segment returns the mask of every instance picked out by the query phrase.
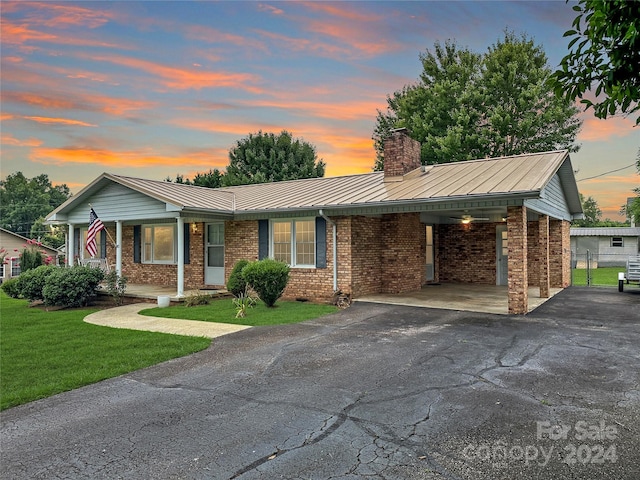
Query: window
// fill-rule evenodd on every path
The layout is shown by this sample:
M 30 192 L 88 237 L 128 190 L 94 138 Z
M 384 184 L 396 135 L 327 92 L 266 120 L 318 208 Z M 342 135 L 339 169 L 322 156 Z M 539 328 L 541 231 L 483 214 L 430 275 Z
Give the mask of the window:
M 315 219 L 300 219 L 298 220 L 278 220 L 272 222 L 272 257 L 277 260 L 282 261 L 293 267 L 315 267 L 316 253 L 315 248 Z
M 142 260 L 144 263 L 167 264 L 176 263 L 176 256 L 175 225 L 148 225 L 143 226 L 142 239 Z
M 612 237 L 611 240 L 611 247 L 622 247 L 624 246 L 623 237 Z

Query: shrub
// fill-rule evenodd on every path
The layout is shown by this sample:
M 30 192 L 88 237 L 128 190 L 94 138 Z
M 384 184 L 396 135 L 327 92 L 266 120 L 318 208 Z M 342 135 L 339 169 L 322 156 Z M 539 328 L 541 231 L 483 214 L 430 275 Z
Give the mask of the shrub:
M 123 301 L 124 294 L 126 290 L 126 286 L 128 278 L 124 276 L 119 276 L 115 270 L 111 270 L 104 278 L 106 283 L 106 289 L 108 293 L 112 298 L 116 306 L 122 305 Z
M 36 240 L 32 240 L 28 239 L 20 255 L 20 268 L 22 273 L 36 268 L 42 265 L 49 265 L 54 262 L 54 258 L 48 255 L 46 251 L 42 250 L 42 244 Z
M 246 289 L 246 282 L 241 271 L 249 264 L 249 260 L 238 260 L 234 266 L 227 282 L 226 289 L 236 297 L 238 297 L 244 293 Z
M 75 266 L 70 268 L 59 268 L 47 277 L 43 291 L 44 300 L 47 305 L 67 307 L 75 307 L 86 306 L 87 302 L 91 297 L 96 295 L 96 289 L 101 280 L 105 277 L 101 269 L 84 266 Z
M 0 287 L 9 297 L 14 298 L 20 298 L 20 286 L 19 277 L 15 277 L 4 281 Z
M 20 273 L 18 286 L 22 297 L 31 301 L 44 299 L 43 292 L 46 280 L 54 271 L 58 267 L 43 265 L 36 268 Z
M 208 305 L 211 300 L 211 296 L 207 294 L 194 294 L 186 297 L 184 303 L 184 307 L 189 307 L 203 305 Z
M 290 269 L 288 265 L 282 262 L 271 259 L 266 259 L 249 263 L 241 272 L 247 283 L 256 293 L 261 300 L 265 303 L 267 307 L 273 307 L 278 298 L 283 294 L 289 279 L 289 273 Z

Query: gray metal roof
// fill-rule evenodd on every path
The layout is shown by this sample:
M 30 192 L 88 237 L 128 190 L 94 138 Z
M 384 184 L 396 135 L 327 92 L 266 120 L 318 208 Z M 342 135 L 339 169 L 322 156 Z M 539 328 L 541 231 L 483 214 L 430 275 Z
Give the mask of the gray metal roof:
M 47 217 L 52 218 L 55 214 L 75 209 L 75 203 L 97 192 L 109 182 L 115 182 L 173 206 L 179 210 L 189 210 L 239 214 L 318 209 L 338 209 L 352 207 L 372 207 L 381 205 L 422 203 L 455 199 L 512 197 L 535 198 L 566 162 L 570 165 L 567 151 L 548 152 L 435 165 L 414 170 L 403 177 L 385 180 L 383 172 L 335 177 L 328 177 L 230 187 L 214 189 L 110 174 L 105 173 Z M 581 213 L 581 208 L 578 200 L 570 205 L 573 213 Z M 568 191 L 577 193 L 574 177 L 570 175 L 572 182 Z
M 570 229 L 570 236 L 636 236 L 640 237 L 640 227 L 579 227 Z

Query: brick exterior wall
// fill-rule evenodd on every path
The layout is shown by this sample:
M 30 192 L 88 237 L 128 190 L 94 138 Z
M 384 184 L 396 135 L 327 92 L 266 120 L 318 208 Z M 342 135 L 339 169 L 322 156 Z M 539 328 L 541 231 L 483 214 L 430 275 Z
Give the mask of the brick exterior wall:
M 549 227 L 549 240 L 550 286 L 556 288 L 564 288 L 569 286 L 571 282 L 571 267 L 570 263 L 571 259 L 570 246 L 570 222 L 561 220 L 551 220 Z
M 435 226 L 436 236 L 436 270 L 439 282 L 448 283 L 475 283 L 496 285 L 496 247 L 497 237 L 496 228 L 500 223 L 485 223 L 473 222 L 468 224 L 441 224 Z
M 419 142 L 409 137 L 406 132 L 396 131 L 385 141 L 384 148 L 384 177 L 402 176 L 411 171 L 421 166 L 421 162 L 420 158 L 421 152 L 421 146 Z
M 425 277 L 425 255 L 426 235 L 425 226 L 420 223 L 420 217 L 419 213 L 383 215 L 381 222 L 381 260 L 380 264 L 381 286 L 381 293 L 389 293 L 393 294 L 419 290 L 424 283 Z
M 135 284 L 146 284 L 164 286 L 177 287 L 177 264 L 154 264 L 134 263 L 133 258 L 133 226 L 123 226 L 122 265 L 123 275 L 128 278 L 128 283 Z M 196 233 L 190 223 L 190 232 L 190 246 L 189 251 L 190 263 L 185 265 L 184 282 L 185 289 L 198 289 L 204 287 L 204 249 L 203 245 L 204 227 L 203 223 L 198 223 Z M 115 264 L 115 248 L 110 251 L 108 246 L 107 253 L 110 263 Z M 115 227 L 111 235 L 115 238 Z
M 225 224 L 225 284 L 228 279 L 235 264 L 240 260 L 254 261 L 258 259 L 258 221 L 227 221 Z
M 527 281 L 528 277 L 527 268 L 528 265 L 527 258 L 528 249 L 527 244 L 527 214 L 526 207 L 517 207 L 508 207 L 507 229 L 508 243 L 508 311 L 512 314 L 525 314 L 528 310 L 528 286 Z
M 351 293 L 355 297 L 381 292 L 383 279 L 381 272 L 382 253 L 381 232 L 381 218 L 376 218 L 359 216 L 348 219 L 351 225 L 349 245 L 352 252 L 350 254 L 346 248 L 341 251 L 340 264 L 349 264 L 351 272 L 349 282 L 351 286 Z

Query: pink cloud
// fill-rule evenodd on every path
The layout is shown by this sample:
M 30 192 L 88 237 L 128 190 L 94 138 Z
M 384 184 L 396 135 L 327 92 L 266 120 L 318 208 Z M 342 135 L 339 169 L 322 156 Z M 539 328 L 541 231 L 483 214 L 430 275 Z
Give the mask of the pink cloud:
M 156 77 L 157 81 L 165 87 L 178 90 L 210 88 L 237 88 L 256 93 L 262 93 L 261 89 L 250 84 L 256 83 L 260 80 L 258 76 L 251 74 L 216 71 L 206 71 L 200 68 L 179 68 L 136 58 L 117 55 L 82 56 L 94 61 L 111 63 L 142 71 Z
M 77 120 L 68 119 L 62 118 L 58 118 L 35 116 L 24 116 L 23 118 L 39 123 L 43 124 L 56 125 L 77 126 L 86 127 L 97 127 L 97 125 L 84 122 Z
M 607 141 L 617 137 L 624 137 L 633 133 L 634 129 L 635 120 L 631 118 L 627 118 L 619 116 L 610 117 L 605 120 L 594 117 L 591 109 L 582 114 L 583 120 L 583 126 L 577 138 L 578 141 Z

